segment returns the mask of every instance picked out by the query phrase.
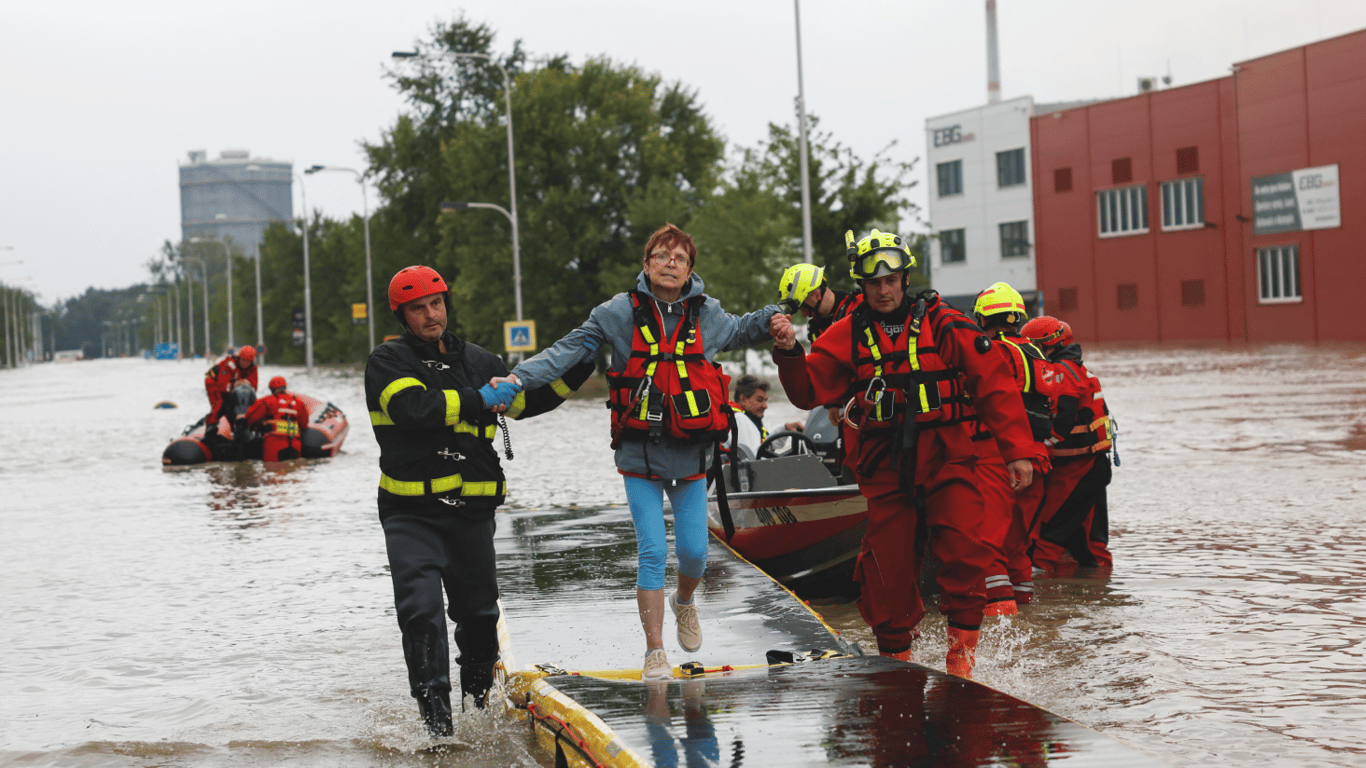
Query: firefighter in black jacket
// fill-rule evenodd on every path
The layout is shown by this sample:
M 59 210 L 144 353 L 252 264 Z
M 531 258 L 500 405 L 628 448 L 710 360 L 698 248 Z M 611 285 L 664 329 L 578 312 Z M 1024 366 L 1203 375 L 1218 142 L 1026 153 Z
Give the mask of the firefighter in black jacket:
M 448 736 L 452 731 L 451 686 L 445 613 L 454 621 L 461 691 L 482 708 L 499 658 L 497 623 L 499 615 L 494 546 L 494 513 L 508 491 L 494 443 L 500 413 L 521 419 L 553 409 L 593 371 L 590 360 L 551 384 L 524 394 L 511 382 L 491 383 L 509 372 L 501 358 L 448 332 L 449 292 L 438 272 L 426 266 L 413 266 L 397 272 L 389 287 L 390 306 L 407 333 L 374 349 L 366 366 L 365 387 L 370 419 L 381 450 L 378 510 L 384 531 L 411 693 L 417 700 L 425 724 L 433 736 Z

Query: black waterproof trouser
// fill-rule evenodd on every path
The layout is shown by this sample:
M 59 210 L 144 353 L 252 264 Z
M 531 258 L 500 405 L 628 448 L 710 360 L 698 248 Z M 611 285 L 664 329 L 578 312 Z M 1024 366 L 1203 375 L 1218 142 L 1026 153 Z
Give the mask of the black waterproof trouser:
M 1095 567 L 1097 562 L 1088 545 L 1088 538 L 1108 544 L 1108 511 L 1106 489 L 1112 478 L 1112 465 L 1108 454 L 1097 454 L 1094 459 L 1093 465 L 1079 481 L 1069 496 L 1058 509 L 1050 520 L 1042 525 L 1039 535 L 1042 539 L 1062 547 L 1083 567 Z M 1091 533 L 1089 537 L 1085 526 L 1086 516 L 1095 510 Z
M 411 692 L 419 701 L 430 694 L 447 695 L 451 689 L 449 658 L 445 615 L 455 623 L 454 639 L 459 652 L 457 663 L 482 677 L 499 658 L 497 628 L 499 613 L 493 538 L 496 525 L 493 519 L 470 521 L 450 515 L 440 518 L 396 513 L 382 520 Z M 481 691 L 467 691 L 478 698 Z

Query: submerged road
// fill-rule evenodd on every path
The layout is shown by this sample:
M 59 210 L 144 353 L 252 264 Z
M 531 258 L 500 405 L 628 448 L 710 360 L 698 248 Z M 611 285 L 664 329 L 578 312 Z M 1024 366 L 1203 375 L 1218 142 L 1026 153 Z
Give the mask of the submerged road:
M 158 457 L 167 441 L 203 412 L 202 362 L 103 360 L 0 371 L 0 609 L 0 765 L 125 766 L 533 766 L 546 764 L 521 725 L 490 714 L 460 718 L 455 750 L 430 755 L 406 687 L 374 499 L 377 451 L 368 427 L 358 375 L 265 368 L 262 375 L 287 374 L 293 389 L 332 401 L 352 418 L 353 430 L 340 457 L 272 470 L 255 463 L 163 470 Z M 1089 356 L 1120 426 L 1118 467 L 1111 493 L 1113 576 L 1042 580 L 1037 604 L 985 632 L 977 679 L 1181 766 L 1362 765 L 1366 754 L 1356 734 L 1366 712 L 1366 347 L 1105 349 Z M 634 551 L 629 518 L 606 441 L 606 411 L 596 402 L 572 402 L 553 414 L 513 427 L 512 502 L 498 524 L 507 602 L 554 599 L 569 609 L 591 605 L 603 586 L 599 573 L 629 567 Z M 599 651 L 637 667 L 642 644 L 634 616 L 604 616 Z M 851 605 L 815 606 L 850 642 L 872 641 Z M 927 619 L 924 658 L 942 663 L 943 621 Z M 513 627 L 535 646 L 554 645 L 556 627 Z M 798 413 L 780 401 L 767 419 L 780 424 Z M 161 399 L 178 402 L 178 410 L 153 410 Z

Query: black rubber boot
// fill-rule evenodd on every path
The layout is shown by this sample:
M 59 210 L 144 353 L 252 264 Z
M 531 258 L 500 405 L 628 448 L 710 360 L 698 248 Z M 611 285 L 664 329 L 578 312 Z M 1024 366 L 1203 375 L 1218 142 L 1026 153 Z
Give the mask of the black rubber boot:
M 449 694 L 447 690 L 435 687 L 421 687 L 415 696 L 421 716 L 432 738 L 449 737 L 453 731 L 452 711 Z
M 495 662 L 489 662 L 480 664 L 464 664 L 460 666 L 460 678 L 462 698 L 462 712 L 464 707 L 464 696 L 473 697 L 475 707 L 479 709 L 485 708 L 488 693 L 493 683 L 493 673 Z

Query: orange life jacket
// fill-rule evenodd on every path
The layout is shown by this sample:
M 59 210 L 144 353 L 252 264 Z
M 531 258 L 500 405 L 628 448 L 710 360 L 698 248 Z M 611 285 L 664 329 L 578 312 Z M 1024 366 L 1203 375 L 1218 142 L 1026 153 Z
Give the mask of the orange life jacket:
M 1083 367 L 1069 360 L 1064 360 L 1059 363 L 1070 367 L 1079 374 L 1084 374 L 1078 387 L 1078 411 L 1077 422 L 1069 435 L 1051 437 L 1050 452 L 1055 457 L 1074 457 L 1109 451 L 1113 443 L 1113 430 L 1109 414 L 1098 379 Z
M 664 338 L 662 317 L 650 296 L 632 289 L 634 332 L 632 338 L 632 350 L 624 371 L 607 373 L 613 447 L 623 440 L 650 440 L 657 443 L 664 435 L 688 442 L 718 442 L 727 438 L 732 428 L 734 415 L 728 403 L 729 378 L 722 373 L 719 365 L 706 360 L 697 321 L 705 297 L 698 295 L 685 300 L 683 314 L 670 338 Z

